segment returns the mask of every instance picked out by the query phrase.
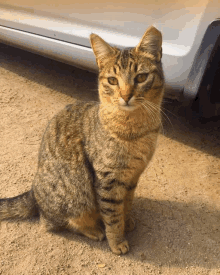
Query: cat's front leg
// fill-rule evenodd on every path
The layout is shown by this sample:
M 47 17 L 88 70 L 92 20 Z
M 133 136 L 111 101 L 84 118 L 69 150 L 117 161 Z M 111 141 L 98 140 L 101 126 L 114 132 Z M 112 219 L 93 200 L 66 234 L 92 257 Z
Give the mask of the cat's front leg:
M 125 217 L 125 232 L 130 232 L 134 230 L 135 226 L 135 220 L 131 216 L 130 211 L 131 213 L 132 206 L 136 184 L 130 187 L 125 198 L 125 205 L 124 209 Z
M 98 202 L 102 218 L 105 225 L 106 231 L 106 236 L 108 240 L 109 245 L 113 253 L 118 254 L 118 255 L 127 253 L 129 250 L 129 246 L 127 241 L 124 236 L 125 230 L 125 212 L 124 214 L 125 202 L 126 190 L 123 186 L 119 186 L 116 182 L 112 183 L 108 186 L 101 186 L 98 191 Z
M 124 236 L 125 228 L 124 206 L 124 201 L 120 200 L 110 199 L 102 199 L 104 200 L 100 202 L 100 211 L 105 225 L 106 231 L 106 236 L 108 240 L 109 245 L 113 253 L 118 254 L 118 255 L 127 253 L 129 250 L 129 246 L 127 241 Z

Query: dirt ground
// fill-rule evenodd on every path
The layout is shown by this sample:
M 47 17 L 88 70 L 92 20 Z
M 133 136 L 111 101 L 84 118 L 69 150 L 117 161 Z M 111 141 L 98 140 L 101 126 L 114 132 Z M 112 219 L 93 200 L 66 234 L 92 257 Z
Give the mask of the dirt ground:
M 82 236 L 74 235 L 68 232 L 56 234 L 42 232 L 37 219 L 29 221 L 9 222 L 2 222 L 0 226 L 0 275 L 63 274 L 124 274 L 128 275 L 145 274 L 165 274 L 169 275 L 184 274 L 220 274 L 220 126 L 218 122 L 201 123 L 184 119 L 181 106 L 169 100 L 164 106 L 169 119 L 164 119 L 164 129 L 159 138 L 158 147 L 155 155 L 147 170 L 142 174 L 135 196 L 133 214 L 137 222 L 136 229 L 127 236 L 130 246 L 130 251 L 127 255 L 119 256 L 112 254 L 106 241 L 100 242 L 94 242 Z M 67 104 L 73 102 L 77 99 L 88 100 L 98 100 L 96 75 L 54 61 L 0 44 L 0 197 L 12 197 L 30 189 L 37 167 L 37 161 L 38 151 L 42 135 L 49 119 Z

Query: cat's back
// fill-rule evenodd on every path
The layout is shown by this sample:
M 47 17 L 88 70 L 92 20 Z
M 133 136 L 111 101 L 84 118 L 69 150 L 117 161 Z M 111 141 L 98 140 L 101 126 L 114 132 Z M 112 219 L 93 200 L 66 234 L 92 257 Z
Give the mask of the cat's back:
M 90 116 L 92 121 L 91 109 L 95 114 L 98 103 L 90 102 L 89 103 L 77 101 L 75 104 L 68 105 L 55 116 L 49 123 L 44 133 L 39 152 L 38 169 L 33 184 L 34 197 L 40 209 L 41 214 L 49 220 L 58 227 L 66 225 L 69 216 L 73 217 L 79 217 L 83 211 L 89 211 L 94 208 L 95 203 L 94 200 L 92 185 L 93 176 L 89 168 L 84 145 L 85 139 L 83 130 L 85 117 Z M 81 201 L 82 193 L 85 198 Z
M 89 102 L 77 101 L 73 104 L 68 105 L 51 119 L 45 131 L 41 144 L 39 155 L 39 167 L 43 164 L 43 160 L 48 159 L 48 155 L 50 155 L 50 158 L 60 159 L 68 161 L 73 158 L 73 152 L 82 147 L 84 142 L 84 128 L 87 127 L 84 122 L 86 116 L 90 119 L 87 119 L 89 125 L 94 124 L 94 120 L 97 112 L 98 106 L 98 102 Z

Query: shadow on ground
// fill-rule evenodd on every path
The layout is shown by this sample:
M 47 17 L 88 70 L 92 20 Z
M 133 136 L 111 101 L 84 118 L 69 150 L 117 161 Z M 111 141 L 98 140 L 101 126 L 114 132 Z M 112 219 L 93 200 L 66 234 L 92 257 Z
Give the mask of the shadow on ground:
M 220 250 L 219 244 L 220 234 L 220 215 L 219 211 L 214 211 L 207 208 L 207 206 L 197 206 L 194 204 L 189 204 L 172 201 L 151 200 L 146 198 L 137 198 L 134 203 L 135 215 L 138 222 L 137 228 L 135 233 L 130 235 L 130 244 L 142 252 L 142 259 L 152 263 L 173 266 L 203 266 L 211 268 L 219 266 Z M 134 258 L 135 256 L 135 248 L 134 250 Z
M 198 118 L 194 112 L 193 114 L 193 110 L 186 110 L 186 109 L 181 102 L 173 101 L 166 98 L 162 108 L 164 112 L 163 117 L 164 132 L 165 136 L 183 143 L 186 145 L 219 158 L 220 156 L 220 117 L 212 117 L 208 119 L 202 118 Z
M 84 100 L 98 100 L 97 79 L 97 74 L 92 73 L 48 58 L 19 49 L 4 44 L 0 44 L 0 66 L 7 70 L 9 70 L 29 80 L 37 83 L 46 87 L 65 94 L 74 98 Z
M 220 234 L 220 215 L 219 211 L 214 212 L 206 207 L 200 207 L 192 204 L 188 204 L 171 201 L 152 200 L 140 197 L 135 199 L 134 204 L 134 210 L 133 214 L 136 220 L 136 226 L 135 230 L 127 235 L 130 247 L 130 252 L 122 257 L 133 260 L 152 264 L 155 266 L 183 267 L 188 267 L 192 266 L 196 267 L 215 268 L 220 268 L 220 248 L 219 244 Z M 101 243 L 90 240 L 86 237 L 77 235 L 67 231 L 55 233 L 71 241 L 84 243 L 105 253 L 110 251 L 106 239 Z

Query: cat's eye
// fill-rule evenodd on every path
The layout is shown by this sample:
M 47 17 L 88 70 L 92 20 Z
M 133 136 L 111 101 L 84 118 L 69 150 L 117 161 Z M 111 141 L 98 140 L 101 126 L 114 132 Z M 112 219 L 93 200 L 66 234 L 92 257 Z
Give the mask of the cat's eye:
M 146 80 L 148 76 L 148 74 L 146 73 L 142 73 L 144 74 L 138 74 L 135 78 L 135 82 L 138 83 L 143 83 L 145 80 L 146 82 Z
M 109 77 L 108 80 L 109 84 L 113 85 L 117 85 L 118 83 L 118 82 L 117 78 L 113 77 Z

